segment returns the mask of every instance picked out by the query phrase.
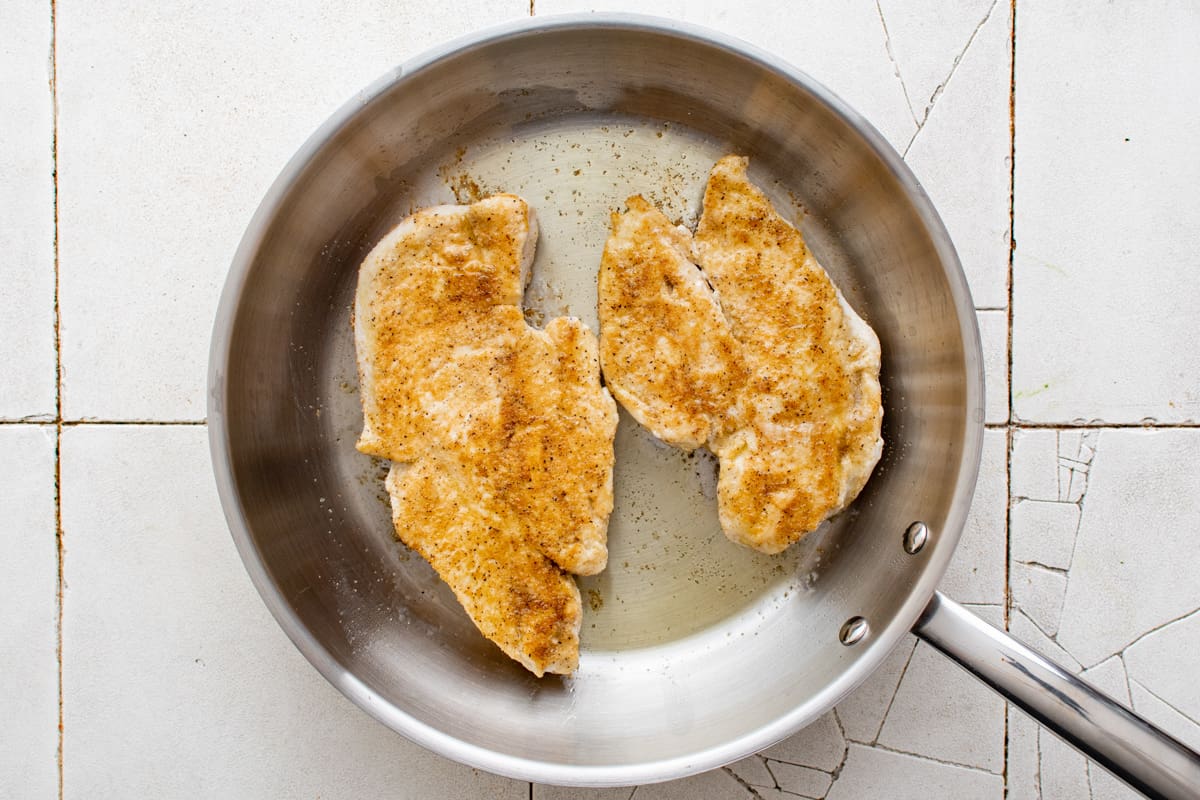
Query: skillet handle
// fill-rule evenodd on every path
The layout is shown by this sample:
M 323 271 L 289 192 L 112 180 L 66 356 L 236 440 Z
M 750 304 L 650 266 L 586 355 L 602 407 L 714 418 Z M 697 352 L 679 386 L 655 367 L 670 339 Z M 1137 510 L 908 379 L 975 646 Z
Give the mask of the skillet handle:
M 1155 798 L 1197 798 L 1200 794 L 1200 755 L 1085 682 L 936 591 L 914 628 L 913 632 L 1096 762 L 1140 792 Z

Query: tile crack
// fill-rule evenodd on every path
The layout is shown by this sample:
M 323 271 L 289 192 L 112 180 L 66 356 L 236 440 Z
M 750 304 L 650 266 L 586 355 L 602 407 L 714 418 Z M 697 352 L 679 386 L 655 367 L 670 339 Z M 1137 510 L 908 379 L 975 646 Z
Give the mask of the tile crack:
M 1065 576 L 1067 576 L 1069 571 L 1068 569 L 1050 566 L 1036 561 L 1030 561 L 1019 561 L 1015 562 L 1022 565 Z
M 721 768 L 725 773 L 731 777 L 747 792 L 749 796 L 758 800 L 763 800 L 762 796 L 758 793 L 756 789 L 735 772 L 731 767 L 727 766 Z
M 914 656 L 918 644 L 915 640 L 897 680 L 896 686 L 888 703 L 871 745 L 877 744 L 887 720 L 888 716 L 897 696 L 905 675 Z
M 921 119 L 917 121 L 917 127 L 902 153 L 902 157 L 906 157 L 918 136 L 928 121 L 935 106 L 956 73 L 961 63 L 980 31 L 988 22 L 998 4 L 998 0 L 993 1 L 983 19 L 976 25 L 964 46 L 954 60 L 951 68 L 945 79 L 936 86 L 925 107 Z
M 1073 660 L 1079 663 L 1066 649 L 1057 641 L 1056 637 L 1051 635 L 1027 613 L 1018 605 L 1015 606 L 1017 611 L 1025 620 L 1050 641 L 1062 649 Z M 1035 652 L 1047 659 L 1058 663 L 1058 659 L 1053 659 L 1030 646 Z M 1059 666 L 1063 666 L 1070 671 L 1075 672 L 1074 670 L 1070 670 L 1068 665 L 1063 665 L 1059 662 Z M 1089 668 L 1080 664 L 1081 669 L 1078 671 Z M 1112 656 L 1110 655 L 1105 657 L 1105 659 Z
M 1200 728 L 1200 722 L 1157 693 L 1150 689 L 1142 683 L 1134 679 L 1130 679 L 1130 684 L 1135 685 L 1160 702 L 1194 725 Z M 1131 694 L 1131 704 L 1132 702 L 1132 692 Z
M 892 65 L 894 74 L 900 84 L 906 104 L 913 122 L 919 127 L 921 123 L 917 118 L 906 84 L 893 51 L 890 35 L 880 1 L 876 0 L 876 7 L 885 38 L 885 50 Z
M 894 753 L 924 760 L 942 765 L 966 769 L 986 774 L 996 775 L 999 776 L 1000 772 L 978 766 L 935 757 L 925 754 L 918 753 L 876 743 L 873 747 L 883 751 Z
M 841 760 L 831 774 L 832 778 L 830 788 L 836 783 L 847 761 L 848 757 L 850 739 L 847 737 L 845 729 L 841 721 L 836 708 L 831 711 L 833 718 L 842 736 L 844 744 Z M 822 798 L 826 796 L 829 792 L 828 788 Z
M 1102 658 L 1094 664 L 1087 668 L 1091 669 L 1114 655 L 1120 655 L 1124 665 L 1124 656 L 1127 650 L 1140 642 L 1145 638 L 1169 626 L 1186 619 L 1200 612 L 1200 608 L 1194 608 L 1194 609 L 1159 624 L 1144 632 L 1114 653 L 1110 653 Z

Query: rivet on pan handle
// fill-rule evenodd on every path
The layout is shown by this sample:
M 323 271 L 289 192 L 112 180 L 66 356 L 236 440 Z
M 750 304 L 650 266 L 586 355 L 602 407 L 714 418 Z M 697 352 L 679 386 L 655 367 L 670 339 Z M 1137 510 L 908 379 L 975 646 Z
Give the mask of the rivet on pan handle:
M 1200 787 L 1200 755 L 1085 682 L 936 591 L 912 632 L 970 672 L 1090 758 L 1142 793 L 1154 798 L 1197 798 Z

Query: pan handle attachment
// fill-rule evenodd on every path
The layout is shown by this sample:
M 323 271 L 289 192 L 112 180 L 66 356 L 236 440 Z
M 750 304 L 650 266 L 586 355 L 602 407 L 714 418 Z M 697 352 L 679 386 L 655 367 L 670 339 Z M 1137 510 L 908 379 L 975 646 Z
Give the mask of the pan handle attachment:
M 913 629 L 914 633 L 1136 790 L 1155 798 L 1197 798 L 1200 794 L 1200 755 L 1085 682 L 936 591 Z

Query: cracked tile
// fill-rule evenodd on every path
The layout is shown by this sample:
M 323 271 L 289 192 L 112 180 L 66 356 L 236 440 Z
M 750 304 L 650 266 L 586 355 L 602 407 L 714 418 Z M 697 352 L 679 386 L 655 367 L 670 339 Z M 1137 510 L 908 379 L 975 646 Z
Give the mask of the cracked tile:
M 759 788 L 757 786 L 755 790 L 761 800 L 823 800 L 819 797 L 813 797 L 786 792 L 773 788 Z
M 1059 502 L 1058 456 L 1058 432 L 1050 429 L 1014 429 L 1013 434 L 1011 497 L 1052 502 Z
M 1200 517 L 1200 504 L 1192 488 L 1200 483 L 1200 432 L 1188 430 L 1155 431 L 1106 429 L 1102 431 L 1018 431 L 1013 457 L 1013 484 L 1045 497 L 1049 490 L 1046 476 L 1061 468 L 1064 474 L 1052 488 L 1061 498 L 1080 499 L 1080 503 L 1015 501 L 1012 516 L 1012 634 L 1077 674 L 1083 664 L 1096 665 L 1081 673 L 1086 680 L 1175 735 L 1200 745 L 1200 729 L 1179 708 L 1200 712 L 1200 694 L 1189 671 L 1178 669 L 1200 645 L 1200 615 L 1181 618 L 1200 607 L 1200 589 L 1193 577 L 1189 521 Z M 1008 775 L 1011 798 L 1130 798 L 1138 795 L 1046 731 L 1039 732 L 1014 708 L 1010 710 Z M 1066 535 L 1056 533 L 1071 528 L 1082 507 L 1073 560 Z M 1063 569 L 1050 572 L 1018 563 L 1024 558 Z M 1137 680 L 1138 672 L 1166 694 L 1162 696 Z M 1055 608 L 1064 585 L 1061 614 L 1055 627 Z M 1040 757 L 1031 763 L 1029 751 L 1039 747 Z
M 878 0 L 877 6 L 888 33 L 888 47 L 905 86 L 915 119 L 924 120 L 950 75 L 961 60 L 968 46 L 994 5 L 993 0 L 970 0 L 953 4 L 915 3 L 892 0 Z
M 846 743 L 841 730 L 831 711 L 791 737 L 763 751 L 762 755 L 770 759 L 830 772 L 834 771 L 843 760 Z
M 54 246 L 55 230 L 52 97 L 50 68 L 51 2 L 9 3 L 3 5 L 4 24 L 0 33 L 0 73 L 3 77 L 3 90 L 0 94 L 0 218 L 0 283 L 5 289 L 0 309 L 0 419 L 53 418 L 56 411 Z
M 1007 446 L 1005 430 L 985 430 L 980 471 L 968 519 L 956 551 L 939 588 L 960 603 L 985 604 L 1002 604 L 1005 599 L 1005 561 L 1006 557 L 1005 522 L 1008 497 L 1006 459 Z
M 0 719 L 4 720 L 0 751 L 0 797 L 57 797 L 58 703 L 56 609 L 58 574 L 55 511 L 55 433 L 52 426 L 20 426 L 0 426 L 0 487 L 0 553 L 0 605 L 3 609 L 3 624 L 0 628 Z
M 1100 435 L 1100 431 L 1059 431 L 1059 477 L 1060 499 L 1069 503 L 1082 503 L 1087 490 L 1090 467 L 1095 455 Z
M 1093 762 L 1088 763 L 1088 778 L 1091 791 L 1090 800 L 1141 800 L 1144 796 L 1130 788 L 1123 782 L 1113 776 L 1103 768 Z
M 1061 798 L 1088 798 L 1090 794 L 1088 782 L 1088 761 L 1082 754 L 1047 730 L 1039 728 L 1037 734 L 1040 759 L 1039 773 L 1042 796 L 1048 800 L 1057 800 Z
M 1049 636 L 1053 636 L 1057 634 L 1067 587 L 1066 573 L 1053 571 L 1037 566 L 1014 562 L 1011 566 L 1010 577 L 1012 602 L 1023 610 L 1037 626 Z
M 701 797 L 740 798 L 750 798 L 749 793 L 732 776 L 722 769 L 717 769 L 695 776 L 671 782 L 640 786 L 635 795 L 635 800 L 694 800 Z
M 909 667 L 905 673 L 879 737 L 879 744 L 897 750 L 1000 774 L 1003 766 L 1004 731 L 1004 700 L 924 642 L 918 644 Z M 1003 611 L 997 608 L 971 609 L 992 624 L 1003 626 Z
M 1052 639 L 1039 629 L 1031 619 L 1019 608 L 1015 608 L 1010 616 L 1009 632 L 1016 638 L 1036 651 L 1057 663 L 1065 669 L 1073 673 L 1079 673 L 1082 669 L 1082 665 L 1056 641 Z
M 1200 335 L 1200 282 L 1179 279 L 1193 270 L 1194 254 L 1200 247 L 1200 200 L 1193 188 L 1200 182 L 1200 160 L 1194 158 L 1192 141 L 1200 124 L 1200 50 L 1194 46 L 1200 23 L 1200 6 L 1188 3 L 1152 7 L 1142 4 L 1085 5 L 1018 1 L 1016 122 L 1013 389 L 1015 415 L 1021 419 L 1047 423 L 1097 419 L 1134 424 L 1150 417 L 1162 422 L 1200 421 L 1200 349 L 1193 346 Z M 1154 46 L 1130 49 L 1130 42 L 1152 42 Z
M 891 800 L 926 800 L 932 797 L 952 797 L 958 800 L 1000 800 L 1003 795 L 1003 781 L 1000 775 L 993 774 L 851 743 L 848 757 L 842 772 L 826 796 L 827 800 L 858 800 L 862 798 L 887 798 Z
M 898 151 L 905 147 L 916 127 L 886 51 L 884 35 L 874 3 L 865 2 L 842 5 L 835 14 L 820 0 L 799 0 L 788 4 L 786 13 L 781 13 L 779 4 L 770 0 L 749 0 L 735 5 L 693 2 L 689 0 L 661 0 L 653 5 L 652 13 L 696 23 L 741 38 L 766 49 L 798 67 L 842 97 L 876 127 Z M 651 10 L 640 0 L 537 0 L 537 15 L 574 11 L 623 11 L 641 13 Z
M 62 518 L 66 550 L 63 633 L 64 776 L 65 798 L 154 796 L 362 798 L 396 795 L 398 786 L 413 797 L 467 796 L 525 800 L 529 785 L 467 768 L 435 755 L 397 735 L 363 713 L 322 678 L 295 649 L 257 596 L 235 551 L 211 479 L 206 432 L 202 426 L 123 426 L 68 427 L 62 438 Z
M 1148 720 L 1193 749 L 1200 750 L 1200 725 L 1135 680 L 1130 680 L 1131 695 L 1134 709 Z
M 907 634 L 882 663 L 878 669 L 835 708 L 847 738 L 861 742 L 874 743 L 883 725 L 886 713 L 895 695 L 902 675 L 909 663 L 916 644 L 916 638 Z
M 219 291 L 240 237 L 269 185 L 293 153 L 339 105 L 409 55 L 490 22 L 528 15 L 528 0 L 413 5 L 305 2 L 250 4 L 225 0 L 190 5 L 137 8 L 118 2 L 65 3 L 58 10 L 59 184 L 62 342 L 65 415 L 69 418 L 201 420 L 205 414 L 205 380 L 209 341 Z M 315 58 L 316 53 L 337 53 L 335 58 Z
M 1009 708 L 1009 767 L 1008 772 L 1009 800 L 1089 800 L 1089 761 L 1077 751 L 1040 726 L 1027 715 L 1014 707 Z
M 758 755 L 752 755 L 727 767 L 739 778 L 751 786 L 760 787 L 774 787 L 776 783 L 773 775 L 765 763 L 765 759 Z
M 1120 651 L 1148 631 L 1200 608 L 1200 584 L 1195 580 L 1193 522 L 1200 517 L 1200 498 L 1194 489 L 1200 485 L 1200 430 L 1104 430 L 1098 454 L 1091 465 L 1088 489 L 1069 578 L 1058 641 L 1085 665 L 1092 665 Z
M 832 783 L 832 776 L 827 772 L 781 762 L 771 762 L 769 766 L 779 786 L 783 791 L 808 797 L 824 797 Z
M 932 199 L 953 240 L 969 282 L 974 303 L 978 307 L 1001 308 L 1008 306 L 1008 274 L 1010 211 L 1010 102 L 1010 27 L 1008 3 L 989 3 L 983 13 L 991 12 L 954 70 L 953 80 L 946 84 L 904 156 Z M 929 4 L 921 14 L 886 14 L 894 45 L 900 46 L 895 28 L 909 18 L 947 14 L 947 8 Z M 965 16 L 978 10 L 974 3 L 961 4 L 950 15 Z M 930 50 L 937 53 L 939 42 L 933 42 Z M 984 19 L 981 13 L 971 27 Z M 965 46 L 965 36 L 957 47 Z M 1003 415 L 1007 420 L 1007 401 Z
M 1038 724 L 1030 717 L 1013 706 L 1008 706 L 1007 739 L 1007 800 L 1042 800 L 1039 784 Z
M 1071 503 L 1018 500 L 1014 501 L 1010 517 L 1010 555 L 1014 562 L 1030 562 L 1065 571 L 1071 564 L 1080 514 L 1079 506 Z M 1014 452 L 1013 465 L 1014 474 L 1017 468 L 1018 457 Z
M 1131 700 L 1128 687 L 1128 681 L 1124 665 L 1120 657 L 1114 656 L 1083 672 L 1080 675 L 1096 687 L 1127 707 L 1131 707 Z
M 986 395 L 985 404 L 985 424 L 1002 424 L 1008 422 L 1008 320 L 1006 311 L 977 311 L 977 318 L 979 324 L 984 358 Z
M 1194 663 L 1200 650 L 1200 613 L 1193 614 L 1147 634 L 1125 650 L 1123 656 L 1130 679 L 1193 720 L 1200 720 L 1200 689 L 1197 685 L 1195 672 L 1191 669 L 1181 669 L 1180 665 Z

